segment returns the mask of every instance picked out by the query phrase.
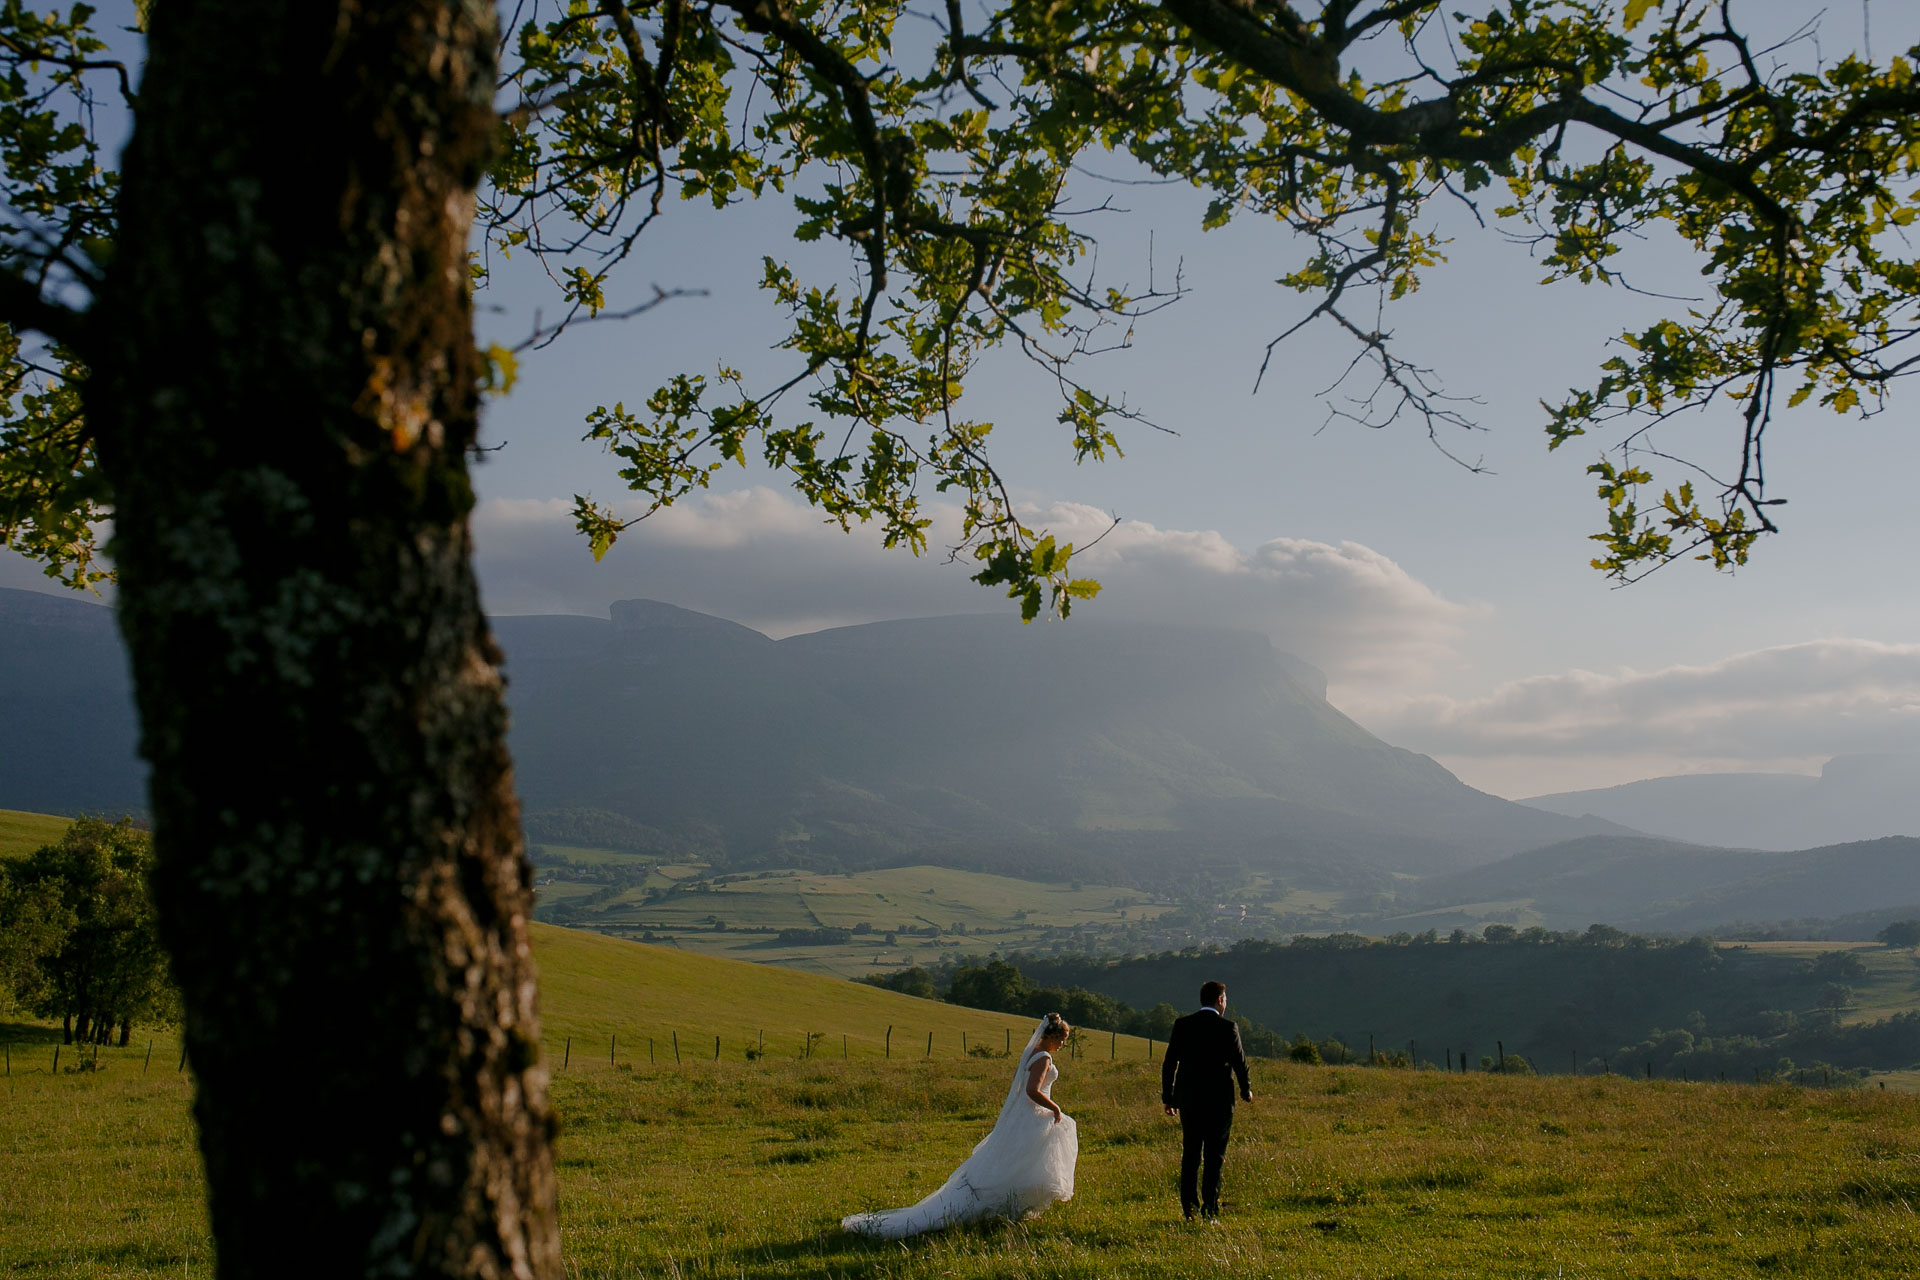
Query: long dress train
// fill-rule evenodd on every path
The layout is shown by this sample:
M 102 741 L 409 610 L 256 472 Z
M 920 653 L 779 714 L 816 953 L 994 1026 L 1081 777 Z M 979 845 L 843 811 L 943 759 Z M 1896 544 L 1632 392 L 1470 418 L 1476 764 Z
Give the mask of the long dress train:
M 1077 1156 L 1077 1127 L 1070 1116 L 1055 1122 L 1050 1112 L 1034 1103 L 1026 1094 L 1027 1074 L 1035 1057 L 1048 1058 L 1039 1090 L 1048 1096 L 1059 1069 L 1039 1048 L 1041 1030 L 1037 1030 L 1020 1056 L 1011 1088 L 993 1128 L 941 1187 L 913 1206 L 851 1215 L 841 1221 L 847 1230 L 890 1240 L 995 1216 L 1018 1220 L 1038 1212 L 1054 1201 L 1072 1199 Z

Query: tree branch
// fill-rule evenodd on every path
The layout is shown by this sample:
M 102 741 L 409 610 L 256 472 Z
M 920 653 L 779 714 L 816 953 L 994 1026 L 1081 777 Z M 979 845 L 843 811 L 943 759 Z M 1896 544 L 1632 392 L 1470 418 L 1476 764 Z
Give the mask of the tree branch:
M 0 320 L 19 332 L 37 332 L 84 357 L 91 347 L 91 334 L 86 313 L 47 300 L 33 283 L 8 271 L 0 270 Z

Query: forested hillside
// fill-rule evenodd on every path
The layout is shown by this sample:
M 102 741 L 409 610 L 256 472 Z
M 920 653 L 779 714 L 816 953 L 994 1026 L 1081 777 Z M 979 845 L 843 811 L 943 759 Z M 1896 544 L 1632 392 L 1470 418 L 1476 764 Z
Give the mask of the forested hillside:
M 1485 938 L 1416 936 L 1374 942 L 1352 934 L 1275 943 L 1251 941 L 1230 948 L 1114 961 L 1016 958 L 1030 982 L 1064 988 L 1081 986 L 1142 1010 L 1163 1002 L 1188 1010 L 1202 980 L 1219 979 L 1229 987 L 1230 1009 L 1286 1037 L 1333 1039 L 1363 1054 L 1369 1044 L 1439 1063 L 1464 1051 L 1471 1063 L 1504 1049 L 1546 1070 L 1644 1069 L 1699 1078 L 1725 1071 L 1739 1079 L 1790 1062 L 1890 1069 L 1920 1066 L 1920 1014 L 1905 1012 L 1887 1018 L 1859 1007 L 1854 988 L 1884 988 L 1910 1007 L 1914 953 L 1904 949 L 1838 950 L 1811 956 L 1756 948 L 1717 946 L 1708 940 L 1658 941 L 1599 926 L 1578 935 L 1491 926 Z

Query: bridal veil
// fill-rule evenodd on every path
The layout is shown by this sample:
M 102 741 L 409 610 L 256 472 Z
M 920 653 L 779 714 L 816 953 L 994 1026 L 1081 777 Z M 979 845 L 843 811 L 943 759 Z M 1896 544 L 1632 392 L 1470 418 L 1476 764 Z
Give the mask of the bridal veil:
M 1077 1157 L 1077 1126 L 1069 1116 L 1057 1121 L 1027 1096 L 1026 1086 L 1031 1061 L 1039 1048 L 1047 1023 L 1043 1018 L 1018 1057 L 1008 1091 L 995 1125 L 940 1188 L 913 1206 L 853 1215 L 842 1220 L 844 1229 L 883 1238 L 896 1239 L 979 1219 L 1002 1217 L 1016 1220 L 1032 1215 L 1054 1201 L 1072 1198 Z M 1059 1072 L 1050 1061 L 1043 1076 L 1042 1091 L 1047 1093 Z

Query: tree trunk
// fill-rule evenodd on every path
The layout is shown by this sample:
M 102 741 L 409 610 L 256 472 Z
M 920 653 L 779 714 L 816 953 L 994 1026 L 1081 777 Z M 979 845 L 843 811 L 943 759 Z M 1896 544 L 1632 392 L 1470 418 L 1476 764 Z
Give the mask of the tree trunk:
M 118 1047 L 123 1048 L 127 1047 L 130 1041 L 131 1031 L 131 1024 L 129 1019 L 121 1019 L 119 1026 Z
M 548 1109 L 526 925 L 531 898 L 505 744 L 501 682 L 470 566 L 468 451 L 476 436 L 477 382 L 465 260 L 473 195 L 493 135 L 494 13 L 486 0 L 168 0 L 155 6 L 133 137 L 125 158 L 116 252 L 90 324 L 97 346 L 88 406 L 115 501 L 120 617 L 134 672 L 151 788 L 160 925 L 181 986 L 219 1276 L 544 1276 L 560 1270 Z
M 63 1012 L 63 1026 L 62 1043 L 70 1045 L 74 1040 L 73 1017 L 72 1012 Z

